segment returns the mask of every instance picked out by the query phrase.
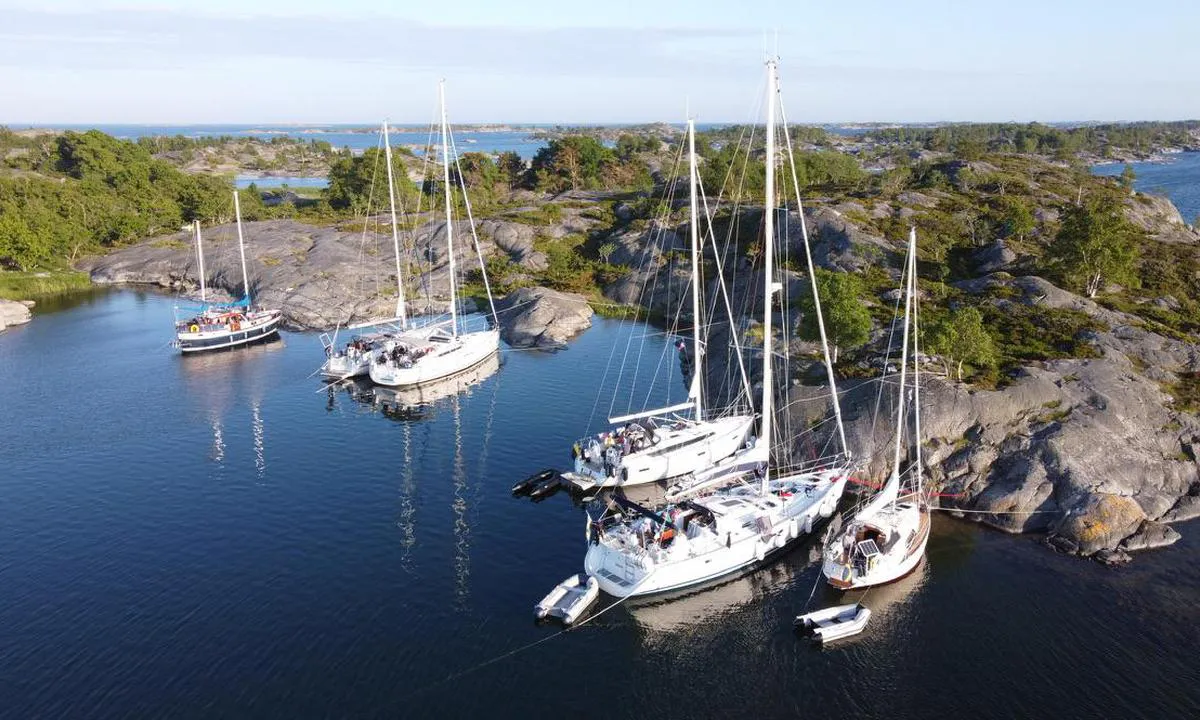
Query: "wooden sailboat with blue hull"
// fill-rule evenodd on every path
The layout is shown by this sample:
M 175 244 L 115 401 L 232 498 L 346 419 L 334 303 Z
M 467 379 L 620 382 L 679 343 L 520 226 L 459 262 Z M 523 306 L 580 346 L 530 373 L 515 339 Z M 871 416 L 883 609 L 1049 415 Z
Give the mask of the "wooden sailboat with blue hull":
M 243 235 L 240 216 L 240 204 L 236 189 L 233 194 L 243 281 L 244 295 L 240 300 L 224 303 L 208 303 L 201 232 L 199 222 L 194 222 L 193 229 L 197 250 L 201 296 L 199 305 L 176 305 L 175 310 L 175 346 L 184 354 L 231 348 L 263 341 L 276 336 L 282 315 L 281 310 L 254 309 L 247 276 Z

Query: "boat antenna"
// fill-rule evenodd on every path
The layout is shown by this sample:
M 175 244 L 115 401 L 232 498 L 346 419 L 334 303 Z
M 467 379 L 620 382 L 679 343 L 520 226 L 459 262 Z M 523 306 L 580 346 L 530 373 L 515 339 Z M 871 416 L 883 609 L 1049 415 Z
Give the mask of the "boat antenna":
M 407 326 L 405 294 L 402 277 L 402 267 L 398 236 L 392 157 L 390 146 L 388 123 L 385 118 L 382 128 L 385 152 L 391 220 L 391 228 L 394 248 L 397 282 L 397 292 L 396 315 L 399 319 L 402 328 Z
M 240 204 L 238 191 L 235 187 L 233 194 L 237 232 L 239 244 L 239 251 L 241 260 L 244 290 L 244 295 L 247 309 L 249 309 L 251 302 L 251 296 L 248 281 L 244 248 L 244 244 L 240 212 Z

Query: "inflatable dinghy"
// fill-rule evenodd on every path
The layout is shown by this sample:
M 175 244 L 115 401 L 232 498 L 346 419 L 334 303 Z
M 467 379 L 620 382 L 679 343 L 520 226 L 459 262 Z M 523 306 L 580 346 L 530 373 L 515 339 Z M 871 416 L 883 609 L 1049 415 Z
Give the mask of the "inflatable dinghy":
M 796 628 L 812 636 L 814 642 L 823 643 L 856 635 L 864 629 L 870 617 L 870 610 L 860 604 L 849 604 L 829 608 L 798 616 L 795 621 Z
M 599 593 L 599 585 L 595 578 L 580 573 L 570 577 L 560 583 L 540 602 L 535 607 L 535 619 L 541 620 L 552 617 L 560 618 L 565 625 L 572 625 L 597 598 Z
M 557 472 L 553 469 L 545 469 L 526 478 L 515 484 L 512 488 L 512 494 L 516 496 L 529 494 L 536 488 L 541 485 L 549 479 L 556 476 Z

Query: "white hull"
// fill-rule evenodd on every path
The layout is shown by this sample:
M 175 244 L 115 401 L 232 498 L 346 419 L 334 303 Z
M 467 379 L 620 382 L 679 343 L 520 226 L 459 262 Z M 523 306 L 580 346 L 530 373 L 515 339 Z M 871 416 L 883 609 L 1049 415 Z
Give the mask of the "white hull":
M 388 387 L 406 387 L 431 382 L 463 372 L 479 364 L 499 351 L 499 333 L 496 329 L 461 334 L 455 338 L 436 342 L 433 352 L 420 358 L 407 367 L 390 361 L 382 363 L 373 360 L 370 364 L 368 373 L 373 383 Z
M 594 438 L 587 439 L 592 446 L 583 448 L 575 460 L 574 472 L 564 473 L 565 478 L 583 489 L 639 485 L 707 470 L 746 446 L 752 440 L 753 416 L 740 415 L 700 422 L 674 421 L 656 429 L 653 434 L 655 439 L 642 449 L 625 453 L 616 445 L 606 448 Z
M 929 509 L 923 509 L 916 503 L 897 505 L 894 512 L 889 507 L 870 518 L 853 520 L 840 535 L 831 541 L 824 551 L 822 570 L 830 585 L 842 590 L 853 590 L 893 582 L 906 576 L 918 566 L 924 556 L 930 532 Z M 845 539 L 849 533 L 852 539 L 862 525 L 878 528 L 899 534 L 891 548 L 872 559 L 854 557 L 853 540 L 848 543 Z
M 810 532 L 819 519 L 832 513 L 845 488 L 846 476 L 804 476 L 777 481 L 800 491 L 787 496 L 768 494 L 765 498 L 756 492 L 714 494 L 681 506 L 684 516 L 675 522 L 670 543 L 664 546 L 661 541 L 646 538 L 638 523 L 646 523 L 645 519 L 622 522 L 614 530 L 594 539 L 585 556 L 584 571 L 597 579 L 602 590 L 615 597 L 635 597 L 676 590 L 704 583 L 749 568 L 793 544 Z M 698 516 L 686 517 L 689 510 L 698 506 L 710 511 L 714 522 L 699 525 L 695 520 Z
M 321 374 L 323 378 L 331 380 L 338 380 L 364 376 L 368 374 L 371 358 L 370 354 L 359 355 L 343 354 L 328 358 L 322 367 Z

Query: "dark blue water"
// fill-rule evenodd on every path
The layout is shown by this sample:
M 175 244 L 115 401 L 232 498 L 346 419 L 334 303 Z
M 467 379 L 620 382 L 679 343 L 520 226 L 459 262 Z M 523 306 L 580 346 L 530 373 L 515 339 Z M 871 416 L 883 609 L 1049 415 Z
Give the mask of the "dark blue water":
M 1200 152 L 1171 154 L 1169 161 L 1149 163 L 1131 163 L 1136 175 L 1134 186 L 1138 191 L 1162 195 L 1170 198 L 1179 210 L 1185 222 L 1193 225 L 1200 216 Z M 1119 176 L 1123 171 L 1125 165 L 1118 163 L 1094 167 L 1093 172 L 1099 175 Z
M 1184 541 L 1119 570 L 1052 554 L 1029 539 L 1006 536 L 938 515 L 926 565 L 918 574 L 865 597 L 876 614 L 864 637 L 821 652 L 792 636 L 790 621 L 805 605 L 819 573 L 805 546 L 752 575 L 674 601 L 621 607 L 564 636 L 532 622 L 532 605 L 558 581 L 581 567 L 585 517 L 561 494 L 540 505 L 508 497 L 513 480 L 568 458 L 570 442 L 588 421 L 611 348 L 623 348 L 622 325 L 601 320 L 562 353 L 505 352 L 500 370 L 462 393 L 420 409 L 386 416 L 342 391 L 328 394 L 309 375 L 322 357 L 315 336 L 288 333 L 275 345 L 186 359 L 170 351 L 170 299 L 123 290 L 46 306 L 31 324 L 0 335 L 0 716 L 9 717 L 866 717 L 1200 717 L 1200 541 L 1200 524 L 1183 525 Z M 679 398 L 677 378 L 650 391 L 654 399 Z M 656 361 L 643 365 L 637 395 L 645 393 Z M 821 586 L 813 605 L 839 599 Z M 651 333 L 647 358 L 667 340 Z

